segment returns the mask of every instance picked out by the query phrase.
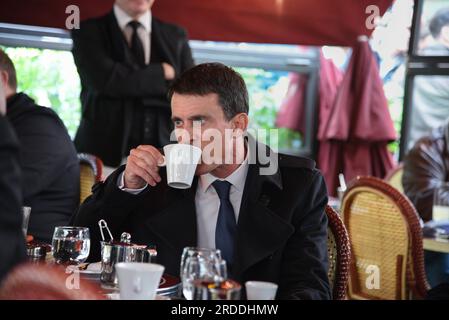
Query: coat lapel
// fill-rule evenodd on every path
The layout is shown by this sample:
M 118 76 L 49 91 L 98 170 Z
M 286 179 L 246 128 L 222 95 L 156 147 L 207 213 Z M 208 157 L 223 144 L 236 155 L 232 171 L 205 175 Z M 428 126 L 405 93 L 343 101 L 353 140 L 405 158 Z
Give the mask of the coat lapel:
M 171 41 L 171 39 L 166 38 L 159 22 L 154 16 L 152 22 L 152 31 L 153 35 L 151 39 L 153 43 L 150 45 L 156 45 L 159 50 L 160 55 L 163 60 L 174 67 L 177 75 L 180 71 L 174 55 L 171 53 L 175 50 L 170 50 L 168 46 Z
M 117 20 L 113 11 L 112 11 L 106 16 L 107 22 L 107 26 L 112 46 L 111 51 L 116 61 L 120 61 L 127 65 L 131 67 L 135 67 L 136 65 L 134 61 L 134 58 L 122 30 L 120 28 Z M 133 100 L 128 100 L 127 105 L 123 110 L 123 131 L 121 145 L 121 154 L 128 154 L 128 140 L 131 130 L 131 126 L 133 122 L 133 112 L 134 108 L 133 107 L 134 103 Z
M 279 168 L 275 174 L 271 175 L 260 175 L 260 171 L 261 165 L 257 163 L 250 165 L 244 191 L 239 217 L 237 235 L 235 246 L 235 254 L 232 275 L 235 279 L 240 279 L 244 271 L 253 265 L 274 253 L 278 248 L 282 247 L 294 231 L 293 226 L 277 215 L 273 210 L 272 201 L 282 189 L 282 183 Z M 272 157 L 277 155 L 272 153 Z
M 118 61 L 122 61 L 126 63 L 131 63 L 132 59 L 130 50 L 124 35 L 118 24 L 117 20 L 113 11 L 111 11 L 107 16 L 107 26 L 109 33 L 111 41 L 112 47 L 112 51 L 117 60 Z

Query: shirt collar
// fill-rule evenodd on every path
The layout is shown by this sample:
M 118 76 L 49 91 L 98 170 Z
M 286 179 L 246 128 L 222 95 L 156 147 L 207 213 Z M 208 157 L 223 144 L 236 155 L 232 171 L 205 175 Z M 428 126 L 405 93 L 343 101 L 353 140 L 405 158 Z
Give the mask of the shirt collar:
M 134 19 L 131 17 L 122 9 L 116 4 L 114 4 L 113 9 L 116 18 L 118 23 L 121 30 L 124 30 L 128 23 Z M 138 21 L 146 30 L 147 32 L 151 32 L 152 17 L 151 10 L 149 10 L 139 18 Z
M 238 168 L 227 177 L 222 179 L 216 177 L 210 173 L 204 174 L 199 177 L 199 185 L 202 191 L 206 192 L 212 183 L 217 180 L 227 181 L 239 191 L 243 191 L 245 186 L 246 178 L 248 170 L 248 155 L 249 151 L 248 150 L 245 159 Z

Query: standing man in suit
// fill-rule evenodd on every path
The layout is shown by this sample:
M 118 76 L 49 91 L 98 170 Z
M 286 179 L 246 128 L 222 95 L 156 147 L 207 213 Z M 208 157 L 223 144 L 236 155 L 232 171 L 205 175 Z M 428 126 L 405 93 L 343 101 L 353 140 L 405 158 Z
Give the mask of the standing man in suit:
M 196 177 L 191 188 L 186 190 L 174 189 L 167 186 L 165 169 L 158 170 L 164 156 L 154 146 L 142 145 L 131 151 L 126 166 L 118 169 L 106 181 L 96 185 L 92 196 L 85 201 L 74 221 L 76 225 L 90 227 L 92 240 L 91 259 L 98 260 L 100 235 L 97 222 L 101 219 L 106 220 L 116 238 L 124 231 L 130 232 L 136 243 L 156 245 L 158 250 L 158 262 L 164 265 L 168 273 L 179 274 L 181 252 L 185 246 L 196 246 L 220 249 L 230 268 L 232 278 L 242 283 L 248 280 L 261 280 L 279 283 L 278 299 L 330 299 L 330 293 L 327 275 L 327 220 L 324 209 L 328 199 L 324 180 L 312 160 L 273 153 L 266 145 L 257 142 L 250 136 L 244 138 L 248 125 L 248 94 L 243 78 L 231 68 L 217 63 L 199 65 L 185 72 L 174 84 L 170 92 L 172 113 L 176 136 L 180 142 L 198 145 L 203 149 L 202 160 L 196 169 Z M 206 135 L 213 132 L 217 135 L 212 139 Z
M 79 162 L 75 148 L 64 124 L 55 112 L 50 108 L 39 106 L 28 96 L 22 92 L 17 92 L 17 80 L 15 68 L 9 57 L 0 48 L 0 75 L 7 100 L 7 117 L 14 129 L 20 143 L 20 163 L 22 174 L 22 193 L 24 205 L 31 207 L 31 212 L 28 229 L 28 233 L 36 239 L 47 243 L 51 243 L 55 226 L 67 225 L 79 205 L 79 193 L 80 183 Z
M 12 128 L 4 116 L 6 112 L 6 101 L 1 78 L 0 79 L 0 245 L 0 283 L 9 270 L 15 265 L 25 259 L 25 238 L 22 232 L 22 216 L 21 212 L 22 200 L 20 185 L 19 144 Z
M 76 135 L 75 142 L 78 152 L 86 152 L 99 156 L 106 166 L 117 167 L 128 154 L 130 150 L 141 144 L 148 144 L 160 147 L 167 144 L 172 127 L 170 119 L 170 105 L 167 99 L 168 86 L 179 74 L 194 65 L 185 31 L 180 27 L 160 21 L 150 13 L 154 0 L 116 0 L 112 11 L 103 17 L 83 21 L 79 30 L 74 30 L 72 34 L 74 58 L 81 80 L 82 119 Z

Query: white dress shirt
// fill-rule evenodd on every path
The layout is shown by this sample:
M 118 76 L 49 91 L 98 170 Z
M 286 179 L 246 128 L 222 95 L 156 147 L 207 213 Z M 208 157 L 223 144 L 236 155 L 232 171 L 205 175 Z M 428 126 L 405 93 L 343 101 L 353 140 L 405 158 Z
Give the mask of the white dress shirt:
M 150 60 L 151 32 L 152 15 L 150 10 L 149 10 L 144 14 L 137 20 L 141 25 L 137 30 L 138 34 L 143 46 L 144 50 L 145 63 L 149 64 Z M 135 20 L 131 17 L 116 4 L 112 7 L 119 26 L 123 33 L 129 45 L 131 44 L 131 40 L 133 29 L 128 23 Z
M 228 181 L 231 185 L 229 198 L 234 210 L 235 217 L 237 223 L 239 216 L 241 203 L 249 165 L 247 159 L 230 175 L 224 179 L 219 179 L 211 174 L 207 174 L 199 176 L 199 181 L 195 197 L 196 214 L 197 218 L 198 241 L 197 246 L 205 248 L 215 248 L 215 232 L 220 204 L 220 200 L 216 191 L 212 184 L 216 180 Z
M 212 184 L 216 180 L 228 181 L 231 185 L 229 198 L 235 213 L 236 222 L 238 222 L 243 193 L 249 166 L 248 163 L 248 155 L 244 161 L 234 172 L 224 179 L 220 179 L 208 173 L 200 176 L 195 196 L 195 202 L 197 222 L 197 238 L 198 236 L 197 246 L 205 248 L 215 248 L 215 231 L 220 204 L 220 200 L 216 191 Z M 118 178 L 117 185 L 123 191 L 136 195 L 143 191 L 148 185 L 140 189 L 130 189 L 124 187 L 124 173 L 122 172 Z

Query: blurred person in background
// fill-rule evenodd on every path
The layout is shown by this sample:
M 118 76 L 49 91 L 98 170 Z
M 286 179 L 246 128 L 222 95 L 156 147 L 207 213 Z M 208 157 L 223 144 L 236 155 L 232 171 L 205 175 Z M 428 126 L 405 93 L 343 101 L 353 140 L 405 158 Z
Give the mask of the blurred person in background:
M 49 108 L 39 106 L 28 96 L 22 92 L 17 92 L 17 77 L 13 63 L 4 51 L 0 50 L 0 76 L 7 101 L 6 108 L 6 116 L 12 125 L 20 143 L 20 163 L 22 174 L 22 187 L 23 205 L 32 208 L 28 228 L 28 233 L 33 236 L 36 240 L 51 243 L 54 227 L 68 224 L 71 217 L 78 207 L 79 201 L 79 163 L 76 151 L 69 135 L 63 123 L 55 112 Z
M 432 220 L 434 194 L 436 189 L 449 181 L 449 117 L 444 125 L 433 130 L 430 134 L 420 138 L 409 152 L 404 159 L 404 172 L 402 181 L 404 189 L 404 192 L 414 205 L 422 219 L 427 222 Z M 425 251 L 425 262 L 427 277 L 432 287 L 443 282 L 449 282 L 449 254 L 427 251 Z M 449 205 L 449 193 L 444 201 Z
M 151 10 L 154 0 L 116 0 L 111 12 L 104 16 L 83 21 L 79 29 L 72 32 L 74 60 L 81 80 L 81 92 L 82 118 L 75 139 L 75 144 L 78 151 L 94 154 L 100 158 L 105 165 L 105 177 L 127 159 L 130 150 L 141 144 L 150 144 L 159 148 L 169 143 L 172 128 L 170 106 L 167 96 L 168 87 L 172 81 L 184 71 L 194 65 L 185 30 L 178 26 L 163 22 L 153 16 Z
M 0 244 L 0 284 L 4 277 L 12 267 L 25 259 L 25 239 L 22 230 L 22 216 L 21 211 L 22 203 L 22 199 L 20 187 L 19 142 L 11 126 L 8 121 L 4 116 L 6 113 L 6 100 L 3 85 L 0 85 Z M 0 82 L 4 81 L 0 78 Z

